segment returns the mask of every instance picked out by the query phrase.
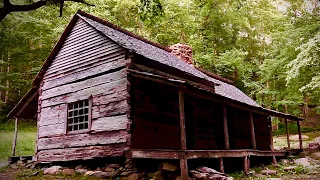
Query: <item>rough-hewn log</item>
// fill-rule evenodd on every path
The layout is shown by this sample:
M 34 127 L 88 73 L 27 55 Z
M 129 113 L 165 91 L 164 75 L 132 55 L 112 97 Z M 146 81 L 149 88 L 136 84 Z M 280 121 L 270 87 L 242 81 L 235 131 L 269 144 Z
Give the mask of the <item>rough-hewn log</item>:
M 255 133 L 254 126 L 254 122 L 252 112 L 249 112 L 250 122 L 251 137 L 252 146 L 255 151 L 257 149 L 256 142 Z
M 44 100 L 42 100 L 42 107 L 48 107 L 56 105 L 68 103 L 77 101 L 89 98 L 89 96 L 94 95 L 103 94 L 107 94 L 105 93 L 111 94 L 117 92 L 122 91 L 126 89 L 126 82 L 127 80 L 128 79 L 124 78 L 116 81 L 113 81 L 109 83 L 96 86 L 81 90 L 70 94 Z
M 64 122 L 61 122 L 63 123 L 49 125 L 43 126 L 38 126 L 38 138 L 48 137 L 55 136 L 63 135 L 65 132 L 65 128 L 66 126 Z
M 109 103 L 105 105 L 104 104 L 97 106 L 92 107 L 92 118 L 94 119 L 98 118 L 105 117 L 113 116 L 126 113 L 127 109 L 128 111 L 127 101 L 128 100 L 124 99 L 119 101 L 114 101 Z
M 124 57 L 114 58 L 116 59 L 107 63 L 103 62 L 104 63 L 98 63 L 91 67 L 87 67 L 83 69 L 75 70 L 71 73 L 69 74 L 65 74 L 61 77 L 57 77 L 53 80 L 45 80 L 45 82 L 43 85 L 43 90 L 46 90 L 55 87 L 70 83 L 75 81 L 79 81 L 83 79 L 85 79 L 92 76 L 97 76 L 97 74 L 103 73 L 109 71 L 125 66 L 125 62 L 124 55 L 121 55 Z
M 67 118 L 67 105 L 65 104 L 61 104 L 61 105 L 44 108 L 41 109 L 41 115 L 38 119 L 38 126 L 44 126 L 57 124 L 64 123 Z
M 95 134 L 88 133 L 76 134 L 64 135 L 55 137 L 43 138 L 38 139 L 37 143 L 38 149 L 38 151 L 49 149 L 59 149 L 77 147 L 91 146 L 98 145 L 102 145 L 113 144 L 122 143 L 126 142 L 126 141 L 128 134 L 126 131 L 111 131 L 107 132 L 103 132 Z
M 114 81 L 119 80 L 125 77 L 126 77 L 126 70 L 124 69 L 118 71 L 109 73 L 110 74 L 106 74 L 96 77 L 95 77 L 78 82 L 70 84 L 63 85 L 58 87 L 47 90 L 42 92 L 42 98 L 43 100 L 54 97 L 59 96 L 66 94 L 72 93 L 78 91 L 92 87 L 108 83 Z
M 248 156 L 246 156 L 244 157 L 243 170 L 245 174 L 248 174 L 249 169 L 248 164 Z
M 268 120 L 269 121 L 270 133 L 270 145 L 271 151 L 274 151 L 274 148 L 273 135 L 272 122 L 270 117 Z M 272 159 L 273 164 L 276 164 L 277 163 L 276 158 L 277 157 L 273 156 Z
M 18 131 L 18 118 L 15 118 L 15 128 L 13 141 L 12 148 L 12 154 L 10 155 L 15 156 L 16 148 L 17 139 Z
M 287 119 L 284 119 L 285 123 L 286 132 L 287 142 L 287 150 L 290 150 L 290 143 L 289 132 Z
M 127 128 L 128 119 L 126 114 L 124 115 L 107 117 L 103 117 L 95 120 L 92 120 L 92 124 L 91 131 L 92 133 L 104 131 L 124 130 Z
M 300 126 L 300 122 L 298 121 L 297 120 L 297 124 L 299 139 L 299 146 L 301 150 L 303 149 L 302 138 L 301 130 Z
M 93 146 L 83 147 L 71 148 L 59 149 L 43 150 L 38 152 L 37 155 L 38 161 L 42 162 L 65 161 L 76 160 L 81 159 L 83 160 L 88 159 L 92 159 L 98 157 L 112 157 L 123 156 L 124 154 L 125 143 L 121 143 L 123 144 L 116 144 L 101 146 Z
M 219 158 L 219 168 L 220 172 L 224 173 L 224 165 L 223 158 Z
M 180 89 L 179 92 L 179 103 L 180 119 L 180 124 L 181 140 L 181 149 L 183 150 L 187 149 L 186 142 L 186 135 L 185 124 L 185 120 L 184 103 L 184 94 Z
M 188 159 L 207 158 L 212 158 L 231 157 L 235 157 L 256 156 L 285 156 L 287 155 L 287 151 L 269 151 L 249 150 L 251 149 L 243 150 L 165 150 L 143 149 L 145 150 L 132 149 L 132 157 L 135 158 L 141 158 L 162 159 L 179 159 L 184 156 Z
M 180 164 L 181 176 L 183 180 L 187 180 L 189 179 L 188 172 L 188 168 L 187 159 L 183 158 L 180 159 Z
M 227 118 L 226 105 L 223 105 L 223 120 L 224 132 L 225 148 L 227 150 L 229 150 L 230 149 L 229 144 L 229 138 L 228 127 Z

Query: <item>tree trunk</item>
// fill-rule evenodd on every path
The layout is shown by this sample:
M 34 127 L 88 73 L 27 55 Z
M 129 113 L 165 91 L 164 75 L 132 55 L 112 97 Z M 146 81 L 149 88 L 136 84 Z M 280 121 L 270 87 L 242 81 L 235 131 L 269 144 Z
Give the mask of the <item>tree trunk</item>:
M 304 117 L 307 118 L 308 118 L 309 108 L 308 109 L 309 97 L 306 95 L 304 95 L 304 109 L 303 107 Z

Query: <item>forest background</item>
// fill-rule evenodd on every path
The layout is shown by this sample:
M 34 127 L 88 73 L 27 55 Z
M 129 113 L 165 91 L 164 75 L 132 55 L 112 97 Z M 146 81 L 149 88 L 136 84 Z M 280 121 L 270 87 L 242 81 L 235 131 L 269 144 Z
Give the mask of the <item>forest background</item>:
M 167 46 L 178 43 L 188 44 L 192 47 L 194 64 L 234 81 L 236 86 L 263 106 L 271 109 L 308 118 L 310 109 L 320 113 L 320 5 L 319 0 L 181 0 L 89 0 L 85 1 L 95 6 L 67 1 L 63 4 L 62 16 L 59 17 L 60 5 L 48 0 L 45 6 L 32 11 L 24 12 L 13 12 L 7 15 L 0 23 L 0 124 L 5 124 L 8 120 L 6 115 L 31 87 L 31 82 L 40 69 L 42 64 L 61 35 L 65 27 L 77 10 L 82 10 L 106 20 L 146 38 Z M 34 0 L 9 0 L 13 4 L 31 4 L 38 1 Z M 0 0 L 0 9 L 5 4 Z

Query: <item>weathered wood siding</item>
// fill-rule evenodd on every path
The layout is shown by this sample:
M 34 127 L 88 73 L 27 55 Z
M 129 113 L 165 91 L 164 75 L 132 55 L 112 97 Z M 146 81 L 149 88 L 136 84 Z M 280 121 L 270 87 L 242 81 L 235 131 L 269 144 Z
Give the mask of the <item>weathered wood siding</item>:
M 222 105 L 213 101 L 210 101 L 186 94 L 185 99 L 185 110 L 186 122 L 187 144 L 187 148 L 190 149 L 200 150 L 203 149 L 224 149 L 224 142 L 223 119 L 223 112 Z
M 125 65 L 125 50 L 121 47 L 110 40 L 83 21 L 80 18 L 59 52 L 46 72 L 40 90 L 38 124 L 37 157 L 39 161 L 58 161 L 63 160 L 86 159 L 94 157 L 113 156 L 123 155 L 127 140 L 130 137 L 127 131 L 128 123 L 128 119 L 126 114 L 128 110 L 127 99 L 128 95 L 127 88 L 127 78 Z M 76 134 L 66 133 L 67 103 L 87 99 L 92 96 L 92 119 L 91 130 L 86 133 Z
M 251 139 L 250 120 L 249 113 L 250 112 L 239 109 L 227 106 L 227 113 L 228 129 L 229 135 L 230 149 L 251 149 L 253 148 Z
M 271 150 L 270 133 L 271 128 L 269 125 L 268 117 L 264 115 L 255 114 L 254 112 L 253 117 L 254 121 L 254 125 L 256 141 L 257 149 L 260 150 Z
M 178 89 L 176 88 L 151 81 L 131 77 L 131 90 L 130 88 L 131 96 L 131 103 L 133 127 L 132 136 L 132 148 L 137 149 L 180 149 L 180 135 L 179 106 L 178 101 L 179 103 Z

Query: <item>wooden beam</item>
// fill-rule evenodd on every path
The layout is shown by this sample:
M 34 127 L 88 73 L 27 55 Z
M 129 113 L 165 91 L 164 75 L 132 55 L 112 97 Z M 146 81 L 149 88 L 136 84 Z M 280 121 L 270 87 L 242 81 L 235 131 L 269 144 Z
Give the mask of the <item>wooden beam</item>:
M 285 156 L 287 155 L 287 151 L 264 151 L 248 149 L 238 150 L 171 150 L 165 149 L 161 150 L 149 149 L 132 149 L 132 157 L 135 158 L 140 158 L 161 159 L 182 159 L 180 158 L 184 156 L 188 159 L 207 158 L 212 158 L 233 157 L 256 156 L 263 156 L 267 157 L 276 156 Z
M 274 151 L 274 148 L 273 135 L 272 122 L 270 117 L 268 120 L 269 121 L 270 133 L 270 145 L 271 151 Z M 273 156 L 272 159 L 273 164 L 276 164 L 277 162 L 275 156 Z
M 181 139 L 181 148 L 182 150 L 186 150 L 187 149 L 186 142 L 186 135 L 185 124 L 185 120 L 184 103 L 184 94 L 181 89 L 180 91 L 179 89 L 179 103 L 180 119 L 180 123 Z
M 180 164 L 181 176 L 183 180 L 188 180 L 189 178 L 188 174 L 188 170 L 187 159 L 185 158 L 181 158 L 180 160 Z
M 225 148 L 227 150 L 229 150 L 230 149 L 229 144 L 229 140 L 228 127 L 227 118 L 226 105 L 223 105 L 223 120 L 224 132 Z
M 301 132 L 300 123 L 301 122 L 297 121 L 297 126 L 298 130 L 299 140 L 300 149 L 302 150 L 303 149 L 302 138 Z
M 248 166 L 248 156 L 246 156 L 244 157 L 243 170 L 245 174 L 248 174 L 249 169 Z
M 253 115 L 251 111 L 249 111 L 250 115 L 250 124 L 251 136 L 252 146 L 255 151 L 257 149 L 255 135 L 254 124 Z
M 287 138 L 287 150 L 290 150 L 290 140 L 289 135 L 288 122 L 286 118 L 284 119 L 285 121 L 286 134 Z
M 220 172 L 224 173 L 224 167 L 223 158 L 219 158 L 219 168 Z
M 15 156 L 16 148 L 17 139 L 18 131 L 18 119 L 19 118 L 15 117 L 15 126 L 14 137 L 12 147 L 12 154 L 10 155 Z

